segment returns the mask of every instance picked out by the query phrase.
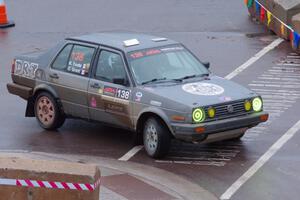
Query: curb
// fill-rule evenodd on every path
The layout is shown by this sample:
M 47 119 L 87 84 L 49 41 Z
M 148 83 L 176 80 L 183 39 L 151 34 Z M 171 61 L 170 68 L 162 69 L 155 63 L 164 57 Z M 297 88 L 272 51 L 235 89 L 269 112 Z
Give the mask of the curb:
M 37 159 L 63 160 L 67 161 L 94 164 L 98 165 L 100 168 L 102 167 L 123 172 L 127 173 L 145 180 L 158 188 L 163 191 L 170 194 L 170 192 L 178 196 L 182 199 L 189 200 L 217 200 L 218 198 L 208 191 L 204 189 L 198 185 L 180 176 L 170 172 L 164 170 L 149 166 L 131 162 L 118 161 L 113 159 L 93 156 L 75 155 L 60 154 L 56 154 L 40 152 L 22 152 L 18 153 L 14 152 L 13 153 L 7 152 L 3 153 L 2 154 L 0 150 L 0 155 L 13 156 L 22 156 Z

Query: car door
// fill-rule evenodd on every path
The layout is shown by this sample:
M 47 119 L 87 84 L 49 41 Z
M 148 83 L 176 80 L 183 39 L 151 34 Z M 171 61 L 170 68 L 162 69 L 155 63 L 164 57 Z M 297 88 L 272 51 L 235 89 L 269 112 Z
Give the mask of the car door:
M 58 95 L 62 103 L 64 111 L 67 115 L 75 117 L 85 118 L 89 118 L 88 106 L 87 95 L 87 90 L 89 82 L 89 72 L 96 52 L 97 46 L 88 45 L 84 44 L 76 44 L 69 43 L 64 46 L 53 62 L 50 69 L 49 74 L 48 80 Z
M 90 118 L 94 120 L 103 122 L 127 128 L 132 128 L 131 111 L 131 101 L 130 101 L 132 94 L 131 95 L 132 90 L 130 86 L 131 84 L 129 78 L 127 69 L 121 52 L 107 48 L 102 48 L 99 52 L 91 78 L 88 89 L 88 95 Z

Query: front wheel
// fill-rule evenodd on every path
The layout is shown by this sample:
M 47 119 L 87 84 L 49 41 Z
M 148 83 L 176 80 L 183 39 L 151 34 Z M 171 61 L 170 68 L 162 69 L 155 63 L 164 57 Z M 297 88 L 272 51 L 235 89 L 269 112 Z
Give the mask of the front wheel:
M 61 127 L 63 124 L 65 120 L 65 118 L 58 103 L 49 93 L 43 92 L 39 94 L 38 94 L 37 98 L 36 98 L 34 107 L 35 113 L 36 118 L 39 123 L 41 127 L 47 130 L 54 130 Z
M 143 133 L 143 140 L 145 149 L 148 155 L 153 158 L 160 158 L 164 156 L 168 153 L 170 146 L 171 140 L 170 133 L 168 129 L 164 123 L 162 121 L 155 118 L 151 117 L 146 122 L 144 126 Z

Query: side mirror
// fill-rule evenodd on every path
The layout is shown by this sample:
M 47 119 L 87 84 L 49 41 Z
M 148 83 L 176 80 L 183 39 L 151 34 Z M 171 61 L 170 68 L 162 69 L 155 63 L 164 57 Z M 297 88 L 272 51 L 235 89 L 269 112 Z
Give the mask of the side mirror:
M 113 83 L 121 85 L 127 86 L 127 80 L 124 78 L 117 77 L 113 78 L 112 82 L 113 80 Z
M 210 63 L 208 62 L 204 62 L 202 63 L 208 70 L 210 66 Z

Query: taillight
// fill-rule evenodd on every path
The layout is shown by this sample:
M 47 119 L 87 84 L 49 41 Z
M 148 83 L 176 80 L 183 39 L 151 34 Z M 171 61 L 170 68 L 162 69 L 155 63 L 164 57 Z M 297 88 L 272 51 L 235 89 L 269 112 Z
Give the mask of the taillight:
M 15 58 L 12 63 L 11 72 L 13 75 L 15 71 L 15 60 L 16 62 Z

